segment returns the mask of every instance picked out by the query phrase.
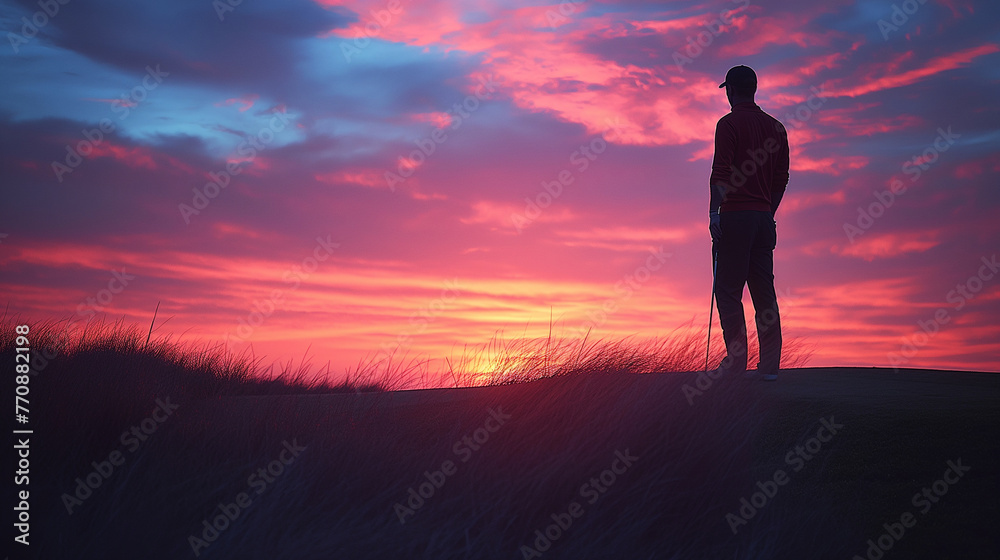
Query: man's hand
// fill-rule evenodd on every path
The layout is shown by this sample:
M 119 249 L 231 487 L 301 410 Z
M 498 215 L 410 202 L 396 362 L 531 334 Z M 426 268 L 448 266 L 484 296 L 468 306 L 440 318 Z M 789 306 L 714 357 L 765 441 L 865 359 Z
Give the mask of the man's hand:
M 717 242 L 721 237 L 721 230 L 719 212 L 714 210 L 709 212 L 710 218 L 710 223 L 709 228 L 711 236 L 713 242 Z

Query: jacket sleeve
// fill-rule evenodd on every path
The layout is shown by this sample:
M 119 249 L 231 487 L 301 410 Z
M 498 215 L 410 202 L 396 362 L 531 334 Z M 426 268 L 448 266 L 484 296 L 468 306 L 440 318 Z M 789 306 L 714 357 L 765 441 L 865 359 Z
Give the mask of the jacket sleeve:
M 771 199 L 772 200 L 771 207 L 772 214 L 776 212 L 788 183 L 789 177 L 789 148 L 786 129 L 780 122 L 777 121 L 775 126 L 778 138 L 779 148 L 775 156 L 771 185 L 772 186 Z

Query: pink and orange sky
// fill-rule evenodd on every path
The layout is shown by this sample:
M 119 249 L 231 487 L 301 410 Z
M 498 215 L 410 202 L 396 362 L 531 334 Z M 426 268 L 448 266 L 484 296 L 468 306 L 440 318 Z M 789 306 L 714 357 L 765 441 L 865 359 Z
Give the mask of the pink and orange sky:
M 31 319 L 120 319 L 147 326 L 159 301 L 157 334 L 192 342 L 218 342 L 278 361 L 308 355 L 337 372 L 386 351 L 438 360 L 487 341 L 501 328 L 507 338 L 547 336 L 551 312 L 558 334 L 641 338 L 706 327 L 711 281 L 707 205 L 715 122 L 730 109 L 720 84 L 728 67 L 746 63 L 759 73 L 758 105 L 787 125 L 791 150 L 791 179 L 779 212 L 775 273 L 785 337 L 802 339 L 814 350 L 810 366 L 893 366 L 893 353 L 905 355 L 904 366 L 1000 371 L 1000 274 L 995 272 L 1000 241 L 1000 109 L 1000 5 L 966 0 L 889 1 L 469 2 L 290 0 L 262 2 L 70 2 L 45 15 L 34 1 L 4 0 L 0 6 L 7 41 L 0 48 L 0 167 L 4 181 L 0 216 L 1 284 L 8 313 Z

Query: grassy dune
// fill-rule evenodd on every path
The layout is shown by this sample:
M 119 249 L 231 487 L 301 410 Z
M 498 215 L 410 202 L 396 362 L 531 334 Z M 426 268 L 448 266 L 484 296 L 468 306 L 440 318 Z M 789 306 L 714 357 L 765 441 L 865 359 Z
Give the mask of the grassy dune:
M 994 558 L 1000 549 L 995 530 L 1000 447 L 996 442 L 1000 376 L 952 372 L 792 369 L 774 384 L 710 378 L 698 373 L 649 373 L 670 357 L 606 341 L 555 354 L 552 340 L 544 357 L 513 345 L 509 356 L 522 369 L 497 368 L 493 386 L 412 391 L 374 391 L 373 369 L 357 368 L 354 383 L 333 387 L 308 382 L 301 368 L 269 381 L 259 380 L 254 364 L 162 342 L 146 344 L 144 333 L 115 326 L 65 347 L 32 377 L 32 558 L 804 558 L 866 558 L 868 546 L 909 511 L 914 520 L 882 555 L 886 558 Z M 939 483 L 945 492 L 924 512 L 911 498 L 944 477 L 950 460 L 969 467 L 952 483 Z M 0 341 L 4 361 L 14 363 L 9 327 Z M 739 515 L 743 500 L 765 502 L 750 515 Z M 534 381 L 524 381 L 523 372 L 539 362 Z M 89 476 L 98 487 L 76 492 Z M 37 349 L 51 328 L 38 328 Z

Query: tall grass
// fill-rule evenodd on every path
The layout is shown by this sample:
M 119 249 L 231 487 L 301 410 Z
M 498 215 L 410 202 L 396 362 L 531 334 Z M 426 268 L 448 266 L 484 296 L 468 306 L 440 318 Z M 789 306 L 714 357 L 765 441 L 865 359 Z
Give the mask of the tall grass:
M 325 382 L 330 376 L 322 370 L 313 373 L 311 362 L 306 358 L 297 365 L 291 362 L 264 367 L 262 357 L 254 356 L 249 350 L 239 354 L 228 353 L 222 344 L 177 343 L 170 336 L 151 338 L 140 326 L 119 321 L 98 320 L 81 327 L 68 321 L 21 321 L 10 317 L 0 328 L 0 353 L 14 353 L 16 324 L 28 324 L 30 328 L 29 339 L 32 350 L 32 372 L 37 375 L 48 370 L 53 363 L 72 364 L 73 368 L 59 367 L 59 373 L 67 382 L 76 377 L 106 389 L 113 388 L 101 381 L 123 383 L 127 386 L 160 386 L 165 390 L 173 386 L 178 394 L 194 397 L 233 395 L 385 390 L 393 388 L 374 379 L 355 379 L 333 384 Z
M 444 385 L 452 378 L 457 386 L 502 385 L 552 377 L 596 373 L 629 373 L 638 374 L 703 371 L 705 366 L 707 332 L 681 327 L 668 336 L 648 338 L 636 337 L 615 338 L 565 337 L 516 338 L 506 339 L 500 330 L 486 344 L 470 347 L 466 346 L 458 357 L 446 360 L 449 375 L 438 375 Z M 812 350 L 803 339 L 789 338 L 784 341 L 781 368 L 803 367 L 808 361 Z M 756 333 L 750 332 L 748 338 L 748 366 L 754 368 L 759 355 Z M 717 340 L 709 356 L 709 368 L 715 368 L 726 355 L 721 340 Z
M 40 373 L 53 359 L 72 362 L 72 377 L 86 380 L 91 386 L 102 386 L 102 380 L 131 386 L 155 386 L 194 398 L 233 395 L 379 391 L 435 387 L 464 387 L 511 384 L 552 377 L 596 373 L 655 373 L 700 371 L 704 369 L 706 332 L 684 325 L 667 336 L 648 338 L 636 337 L 614 338 L 566 337 L 552 336 L 506 338 L 502 329 L 484 344 L 463 346 L 461 353 L 437 361 L 424 356 L 378 354 L 362 360 L 336 382 L 328 365 L 315 371 L 308 355 L 298 363 L 263 365 L 264 356 L 255 356 L 249 349 L 240 354 L 228 353 L 222 344 L 181 344 L 169 336 L 153 338 L 140 327 L 119 321 L 96 321 L 80 327 L 69 321 L 32 322 L 30 337 L 33 353 L 33 372 Z M 785 338 L 781 368 L 803 367 L 812 353 L 802 339 Z M 13 353 L 15 319 L 6 319 L 0 330 L 0 353 Z M 752 369 L 759 353 L 755 332 L 749 332 L 748 363 Z M 720 340 L 716 340 L 708 361 L 714 368 L 726 354 Z

